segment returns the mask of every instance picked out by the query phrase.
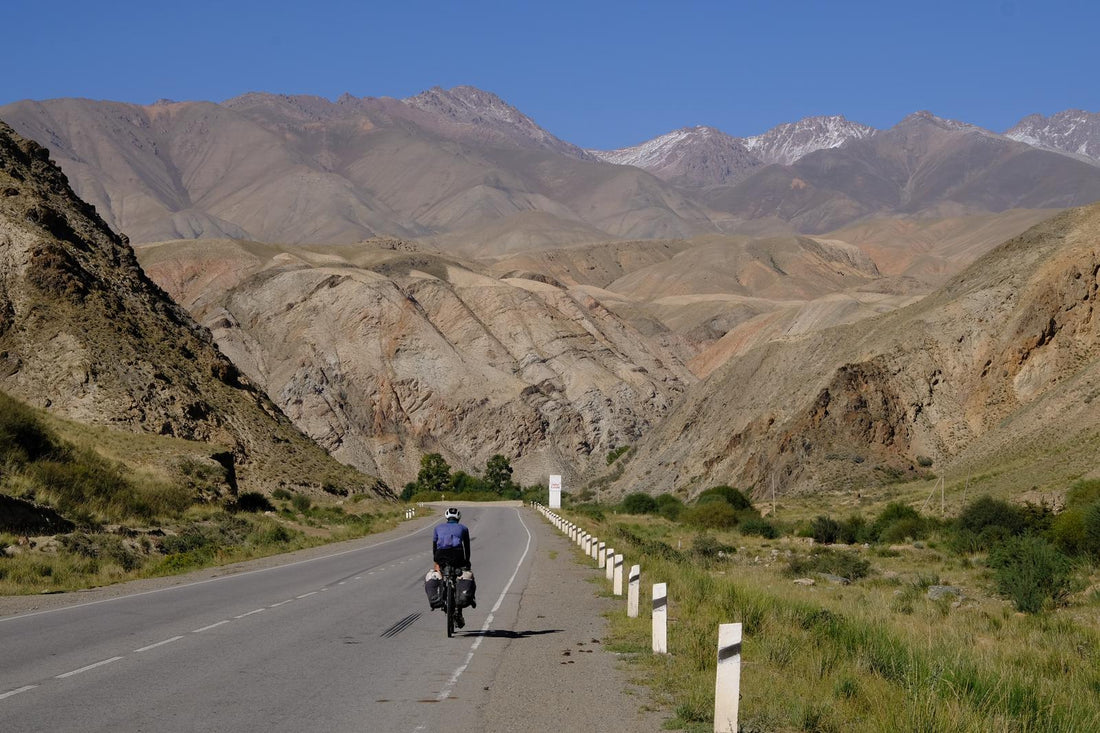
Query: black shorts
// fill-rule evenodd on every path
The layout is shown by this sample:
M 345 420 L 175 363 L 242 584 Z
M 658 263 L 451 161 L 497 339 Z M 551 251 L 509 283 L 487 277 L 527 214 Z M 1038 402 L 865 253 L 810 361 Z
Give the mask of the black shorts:
M 441 568 L 448 565 L 458 568 L 465 568 L 470 565 L 461 546 L 454 548 L 435 549 L 434 560 Z

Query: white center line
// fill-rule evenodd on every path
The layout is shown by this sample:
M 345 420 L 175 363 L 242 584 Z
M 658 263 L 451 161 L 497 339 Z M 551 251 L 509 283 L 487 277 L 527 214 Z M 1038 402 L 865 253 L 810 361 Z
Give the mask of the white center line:
M 195 630 L 191 633 L 200 633 L 217 627 L 231 622 L 228 620 L 223 620 L 212 624 Z
M 118 656 L 103 660 L 69 672 L 58 675 L 54 678 L 61 679 L 73 676 L 90 670 L 102 666 L 121 660 L 124 657 Z
M 260 613 L 266 610 L 265 608 L 260 608 L 242 614 L 234 617 L 234 619 L 239 619 L 256 614 Z
M 303 594 L 296 597 L 297 599 L 301 599 L 317 594 L 317 591 L 307 593 Z
M 345 581 L 341 581 L 336 585 L 343 585 L 347 582 Z
M 176 636 L 171 638 L 145 646 L 141 648 L 134 650 L 135 653 L 143 652 L 168 644 L 183 638 L 182 636 Z
M 29 690 L 34 689 L 39 686 L 35 685 L 29 685 L 4 693 L 0 694 L 0 700 L 5 699 Z
M 269 608 L 276 608 L 283 605 L 290 603 L 294 599 L 288 599 L 271 605 Z

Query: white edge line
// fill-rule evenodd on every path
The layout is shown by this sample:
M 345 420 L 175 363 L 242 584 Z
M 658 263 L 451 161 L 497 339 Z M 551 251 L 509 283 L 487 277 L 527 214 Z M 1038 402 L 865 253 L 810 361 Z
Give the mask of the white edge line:
M 310 563 L 342 556 L 371 549 L 414 536 L 428 529 L 434 528 L 434 524 L 429 524 L 408 534 L 397 537 L 370 545 L 275 566 L 221 576 L 214 578 L 129 594 L 121 596 L 37 611 L 13 616 L 0 617 L 0 623 L 25 618 L 64 611 L 123 600 L 131 598 L 187 588 L 194 586 L 237 578 Z
M 289 603 L 293 601 L 295 599 L 288 599 L 271 605 L 270 604 L 269 608 L 276 608 Z
M 492 623 L 495 612 L 499 610 L 529 551 L 532 536 L 517 508 L 516 513 L 528 537 L 524 552 L 521 556 L 513 573 L 491 610 L 481 628 L 482 633 L 487 631 Z M 436 697 L 439 702 L 448 698 L 460 677 L 468 667 L 477 649 L 485 637 L 483 633 L 473 642 L 464 662 L 456 669 L 445 686 Z
M 318 591 L 313 591 L 300 595 L 296 596 L 296 599 L 303 599 L 310 596 L 314 595 L 318 593 Z
M 28 685 L 23 687 L 0 694 L 0 700 L 8 698 L 36 688 L 39 686 L 37 685 Z
M 213 629 L 222 625 L 230 623 L 230 620 L 223 620 L 200 628 L 191 632 L 194 633 L 199 633 Z
M 55 679 L 63 679 L 88 671 L 92 669 L 112 663 L 124 658 L 120 656 L 116 656 L 111 658 L 94 663 L 78 669 L 55 676 Z
M 179 640 L 183 638 L 183 636 L 176 636 L 171 638 L 145 646 L 135 650 L 134 653 L 139 653 L 147 651 Z

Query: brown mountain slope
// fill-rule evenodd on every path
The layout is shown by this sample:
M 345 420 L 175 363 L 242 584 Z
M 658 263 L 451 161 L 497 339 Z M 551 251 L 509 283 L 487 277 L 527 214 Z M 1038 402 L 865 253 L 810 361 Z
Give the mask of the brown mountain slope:
M 282 484 L 319 488 L 323 480 L 353 491 L 380 491 L 377 481 L 337 463 L 295 429 L 263 393 L 254 388 L 212 344 L 208 333 L 145 276 L 126 240 L 112 233 L 89 205 L 76 198 L 61 171 L 50 162 L 46 150 L 0 123 L 0 390 L 69 418 L 141 432 L 152 432 L 231 446 L 236 458 L 241 488 L 269 489 Z
M 204 102 L 162 103 L 146 106 L 77 99 L 22 102 L 0 107 L 0 115 L 22 134 L 48 144 L 64 170 L 70 171 L 75 190 L 99 209 L 115 230 L 128 232 L 136 242 L 196 237 L 232 237 L 296 243 L 354 242 L 379 234 L 409 237 L 470 230 L 530 212 L 542 212 L 577 227 L 595 230 L 597 238 L 683 236 L 716 229 L 706 208 L 641 169 L 603 164 L 574 147 L 554 138 L 493 95 L 462 87 L 449 93 L 438 90 L 407 100 L 343 97 L 337 103 L 315 97 L 251 94 L 219 104 Z
M 790 341 L 769 343 L 732 359 L 695 387 L 659 427 L 645 437 L 618 484 L 621 490 L 667 491 L 679 487 L 701 488 L 718 481 L 765 489 L 774 480 L 781 492 L 859 485 L 891 475 L 912 475 L 919 455 L 933 459 L 937 472 L 957 472 L 969 467 L 1019 476 L 1018 481 L 1059 482 L 1095 473 L 1095 455 L 1100 443 L 1100 415 L 1091 403 L 1100 395 L 1100 205 L 1059 214 L 992 251 L 930 297 L 887 315 Z
M 499 279 L 456 260 L 393 241 L 327 248 L 290 248 L 226 241 L 168 243 L 138 247 L 138 255 L 149 273 L 212 330 L 221 348 L 271 395 L 297 425 L 341 459 L 401 484 L 415 478 L 421 453 L 440 452 L 457 468 L 480 471 L 489 457 L 498 452 L 512 459 L 518 481 L 536 482 L 553 472 L 578 477 L 614 447 L 635 441 L 667 411 L 694 377 L 671 352 L 651 343 L 584 292 L 528 278 Z

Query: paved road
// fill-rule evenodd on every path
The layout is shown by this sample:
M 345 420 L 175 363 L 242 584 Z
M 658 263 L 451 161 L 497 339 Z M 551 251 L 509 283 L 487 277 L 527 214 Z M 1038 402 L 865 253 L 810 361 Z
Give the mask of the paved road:
M 537 546 L 536 514 L 515 508 L 471 507 L 463 511 L 473 539 L 473 560 L 479 581 L 477 610 L 468 610 L 466 630 L 447 640 L 441 613 L 429 613 L 421 585 L 430 560 L 430 521 L 411 534 L 329 556 L 141 594 L 0 619 L 0 730 L 29 732 L 158 731 L 335 731 L 450 731 L 454 720 L 474 720 L 487 700 L 497 663 L 516 635 L 515 624 Z M 524 628 L 523 635 L 557 634 L 561 629 Z

